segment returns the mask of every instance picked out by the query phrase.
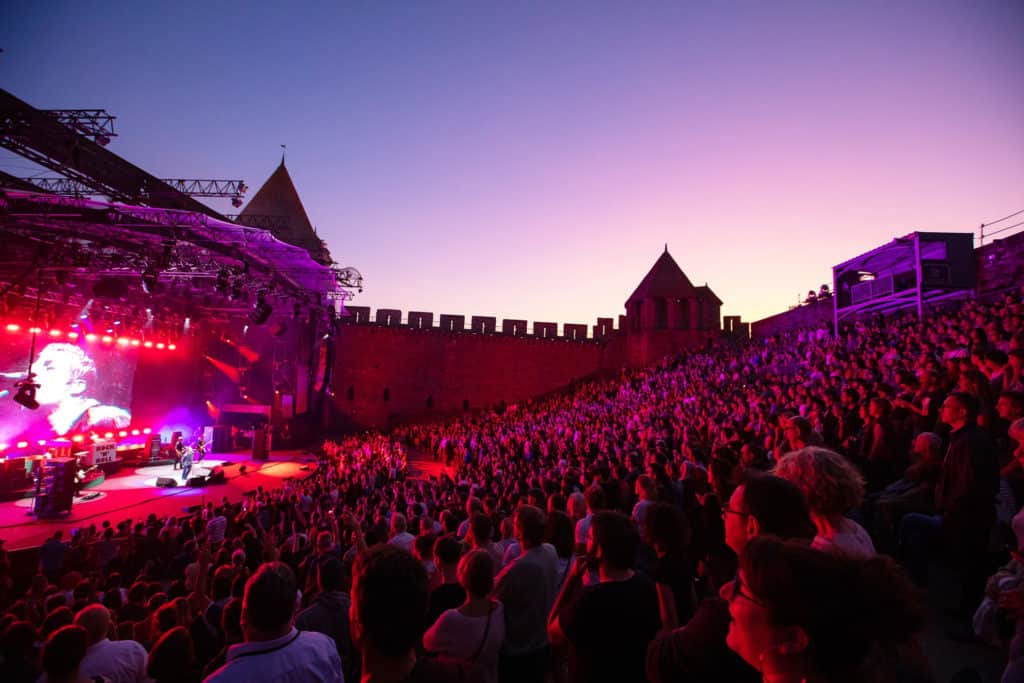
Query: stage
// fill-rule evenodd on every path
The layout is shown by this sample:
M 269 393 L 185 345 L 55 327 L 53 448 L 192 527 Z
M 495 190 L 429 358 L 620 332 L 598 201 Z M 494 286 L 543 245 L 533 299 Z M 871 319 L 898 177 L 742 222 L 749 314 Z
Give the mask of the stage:
M 70 515 L 54 519 L 38 519 L 30 513 L 33 501 L 31 497 L 0 503 L 0 538 L 4 539 L 8 550 L 39 546 L 59 528 L 65 532 L 64 539 L 69 541 L 72 529 L 93 524 L 99 527 L 105 519 L 115 524 L 127 518 L 135 520 L 153 513 L 159 515 L 185 515 L 187 509 L 211 501 L 218 503 L 225 497 L 232 502 L 240 500 L 246 492 L 262 486 L 266 489 L 278 488 L 286 479 L 307 477 L 316 467 L 316 457 L 304 451 L 275 451 L 266 462 L 253 461 L 249 451 L 228 454 L 211 453 L 193 468 L 190 476 L 195 477 L 217 468 L 224 470 L 226 482 L 192 489 L 182 482 L 182 473 L 171 465 L 148 467 L 127 467 L 109 477 L 100 485 L 83 491 L 83 496 L 75 498 Z M 177 486 L 165 488 L 156 486 L 158 476 L 175 479 Z

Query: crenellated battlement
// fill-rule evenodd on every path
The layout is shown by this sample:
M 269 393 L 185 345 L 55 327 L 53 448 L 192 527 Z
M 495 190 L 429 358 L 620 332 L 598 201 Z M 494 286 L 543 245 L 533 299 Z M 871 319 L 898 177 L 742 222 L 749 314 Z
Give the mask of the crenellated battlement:
M 436 316 L 433 312 L 409 311 L 405 316 L 400 309 L 380 308 L 374 312 L 367 306 L 345 306 L 348 315 L 339 319 L 341 324 L 399 328 L 436 332 L 568 341 L 579 342 L 601 342 L 625 329 L 624 316 L 620 316 L 619 328 L 615 328 L 615 320 L 610 317 L 598 318 L 593 326 L 579 323 L 532 322 L 520 319 L 499 319 L 494 316 L 471 316 L 467 327 L 467 316 L 443 313 Z

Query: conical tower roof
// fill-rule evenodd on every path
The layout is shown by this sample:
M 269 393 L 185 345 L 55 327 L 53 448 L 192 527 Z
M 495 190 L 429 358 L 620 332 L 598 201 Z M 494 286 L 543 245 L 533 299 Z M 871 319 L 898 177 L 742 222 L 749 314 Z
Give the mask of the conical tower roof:
M 693 297 L 696 293 L 695 288 L 670 254 L 666 245 L 665 250 L 626 302 L 627 308 L 632 302 L 656 298 L 682 298 Z
M 326 264 L 331 262 L 330 254 L 316 233 L 309 219 L 282 157 L 281 163 L 243 209 L 236 221 L 240 224 L 254 226 L 270 225 L 271 232 L 280 240 L 307 250 L 313 258 L 319 262 Z

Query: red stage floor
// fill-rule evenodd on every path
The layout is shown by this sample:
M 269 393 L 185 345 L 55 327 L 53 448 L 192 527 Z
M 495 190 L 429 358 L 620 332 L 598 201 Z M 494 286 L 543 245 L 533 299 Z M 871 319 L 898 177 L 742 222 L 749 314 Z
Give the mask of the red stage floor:
M 316 456 L 300 451 L 280 451 L 272 454 L 267 462 L 252 462 L 250 453 L 210 454 L 199 464 L 198 468 L 211 468 L 225 463 L 226 483 L 202 488 L 181 487 L 181 471 L 173 471 L 170 465 L 157 467 L 125 468 L 96 487 L 86 490 L 86 494 L 98 492 L 101 496 L 88 500 L 76 499 L 69 516 L 59 519 L 37 519 L 30 514 L 32 498 L 0 503 L 0 538 L 4 539 L 8 550 L 38 546 L 57 529 L 63 529 L 67 540 L 72 528 L 101 524 L 105 519 L 115 523 L 128 518 L 137 519 L 152 513 L 159 515 L 182 514 L 187 508 L 210 501 L 219 502 L 224 496 L 233 502 L 241 499 L 244 493 L 262 485 L 265 489 L 279 487 L 286 478 L 303 478 L 311 472 L 301 470 L 305 465 L 315 468 Z M 180 482 L 176 488 L 161 488 L 154 486 L 157 476 L 172 476 Z M 246 464 L 246 474 L 239 474 L 241 464 Z

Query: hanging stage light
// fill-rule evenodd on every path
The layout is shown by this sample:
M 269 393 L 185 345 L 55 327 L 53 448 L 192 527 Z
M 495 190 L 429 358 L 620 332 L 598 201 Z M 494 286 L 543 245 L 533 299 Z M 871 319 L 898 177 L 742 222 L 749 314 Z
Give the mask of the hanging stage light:
M 40 405 L 36 399 L 36 391 L 40 385 L 33 382 L 34 376 L 30 374 L 27 379 L 16 383 L 17 391 L 13 397 L 15 402 L 30 410 L 34 410 L 38 409 Z
M 260 292 L 257 296 L 257 301 L 251 314 L 250 319 L 253 324 L 260 325 L 266 322 L 272 313 L 272 308 L 266 300 L 264 292 Z
M 141 275 L 143 288 L 146 293 L 154 293 L 159 288 L 159 272 L 156 267 L 150 264 L 147 267 Z

